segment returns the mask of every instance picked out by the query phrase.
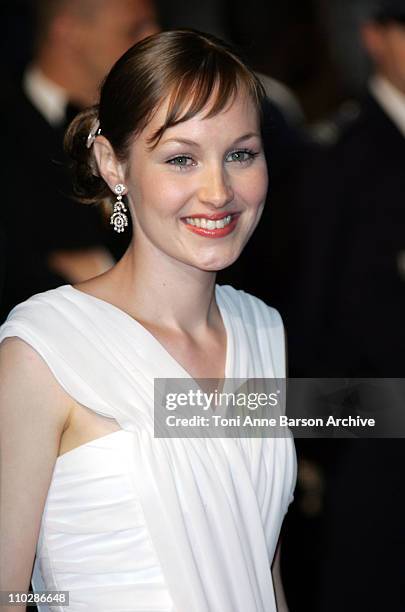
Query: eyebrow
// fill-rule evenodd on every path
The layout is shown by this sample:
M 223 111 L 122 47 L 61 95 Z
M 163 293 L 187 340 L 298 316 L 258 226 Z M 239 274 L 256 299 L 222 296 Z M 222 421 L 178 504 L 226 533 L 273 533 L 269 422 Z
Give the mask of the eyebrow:
M 192 140 L 183 138 L 169 138 L 161 142 L 161 146 L 168 143 L 172 142 L 200 148 L 200 144 Z M 259 137 L 260 139 L 260 134 L 256 132 L 251 132 L 238 137 L 233 143 L 234 146 L 241 142 L 250 138 L 255 137 Z

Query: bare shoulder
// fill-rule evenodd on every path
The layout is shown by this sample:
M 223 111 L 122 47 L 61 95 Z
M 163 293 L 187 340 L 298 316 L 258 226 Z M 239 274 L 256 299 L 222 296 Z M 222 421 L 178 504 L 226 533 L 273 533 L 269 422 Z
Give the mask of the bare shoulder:
M 41 369 L 45 372 L 45 364 L 39 354 L 27 343 L 23 340 L 17 337 L 6 337 L 0 344 L 0 368 L 3 383 L 8 380 L 19 377 L 22 372 L 31 375 L 40 374 Z M 38 371 L 33 372 L 33 368 Z
M 47 426 L 62 432 L 69 417 L 73 401 L 57 382 L 48 366 L 36 350 L 23 340 L 17 337 L 10 337 L 0 342 L 0 419 L 22 419 L 24 428 L 30 423 L 35 429 L 39 426 Z

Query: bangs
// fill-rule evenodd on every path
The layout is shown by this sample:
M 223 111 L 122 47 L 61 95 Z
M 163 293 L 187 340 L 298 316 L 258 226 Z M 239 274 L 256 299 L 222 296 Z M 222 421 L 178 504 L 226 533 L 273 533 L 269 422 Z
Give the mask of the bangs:
M 168 108 L 166 118 L 160 128 L 153 133 L 148 142 L 153 149 L 158 144 L 165 130 L 190 119 L 201 113 L 204 109 L 209 108 L 203 118 L 209 118 L 216 115 L 232 104 L 239 93 L 243 93 L 251 99 L 261 120 L 261 108 L 265 93 L 263 86 L 257 77 L 245 68 L 243 64 L 232 58 L 208 51 L 205 55 L 197 71 L 194 66 L 180 78 L 173 74 L 173 79 L 168 79 L 174 84 L 162 99 L 161 103 L 168 99 Z

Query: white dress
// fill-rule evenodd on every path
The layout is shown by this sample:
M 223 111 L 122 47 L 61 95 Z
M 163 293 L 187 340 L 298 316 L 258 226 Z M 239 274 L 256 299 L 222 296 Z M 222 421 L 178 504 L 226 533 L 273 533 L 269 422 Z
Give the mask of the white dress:
M 292 499 L 296 476 L 296 457 L 292 438 L 153 438 L 153 405 L 154 377 L 185 378 L 190 376 L 146 328 L 117 307 L 67 285 L 35 296 L 15 308 L 0 330 L 0 341 L 9 336 L 18 336 L 38 351 L 64 390 L 81 404 L 103 416 L 114 418 L 122 429 L 75 448 L 57 459 L 43 514 L 32 580 L 34 589 L 67 590 L 70 594 L 70 607 L 52 606 L 39 609 L 66 612 L 276 612 L 271 566 L 283 518 Z M 227 286 L 216 286 L 216 296 L 227 334 L 226 378 L 283 378 L 285 374 L 284 332 L 279 313 L 252 296 Z

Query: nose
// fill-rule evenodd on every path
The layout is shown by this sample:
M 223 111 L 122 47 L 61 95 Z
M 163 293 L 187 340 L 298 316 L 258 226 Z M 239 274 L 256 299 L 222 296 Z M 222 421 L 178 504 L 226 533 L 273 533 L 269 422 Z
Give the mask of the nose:
M 234 197 L 234 192 L 225 171 L 223 167 L 214 165 L 207 169 L 202 176 L 202 183 L 199 190 L 199 200 L 203 203 L 211 206 L 215 208 L 222 208 L 232 201 Z

